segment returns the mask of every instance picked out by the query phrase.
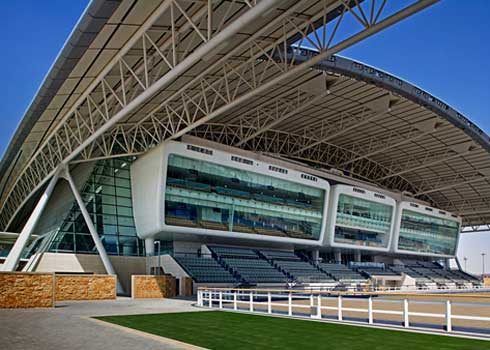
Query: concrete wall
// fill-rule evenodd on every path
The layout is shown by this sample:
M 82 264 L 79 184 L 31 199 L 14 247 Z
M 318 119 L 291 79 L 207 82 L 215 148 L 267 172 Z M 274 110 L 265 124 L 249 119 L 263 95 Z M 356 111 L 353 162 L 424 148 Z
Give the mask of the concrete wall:
M 116 298 L 116 276 L 106 275 L 55 275 L 55 301 L 74 300 L 110 300 Z
M 176 280 L 173 276 L 163 275 L 165 276 L 145 275 L 132 275 L 132 298 L 138 299 L 139 298 L 171 298 L 176 296 L 175 290 L 176 288 Z
M 32 273 L 10 272 L 0 272 L 0 308 L 25 308 L 54 307 L 54 279 L 52 273 Z
M 106 274 L 102 261 L 98 255 L 84 254 L 60 253 L 44 253 L 37 267 L 36 271 L 41 272 L 52 272 L 75 273 L 86 272 L 84 273 Z M 146 274 L 146 257 L 114 256 L 110 256 L 110 259 L 116 272 L 118 278 L 122 285 L 126 295 L 131 295 L 131 275 L 136 274 Z

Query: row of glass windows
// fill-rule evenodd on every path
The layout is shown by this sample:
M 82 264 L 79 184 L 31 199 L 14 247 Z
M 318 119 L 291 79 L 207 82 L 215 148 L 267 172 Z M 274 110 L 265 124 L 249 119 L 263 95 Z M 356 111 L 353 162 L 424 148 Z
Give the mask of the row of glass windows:
M 325 194 L 324 190 L 241 169 L 237 169 L 171 154 L 168 159 L 165 200 L 165 224 L 225 231 L 231 231 L 297 238 L 318 239 L 321 231 Z
M 393 206 L 364 199 L 340 193 L 337 207 L 336 222 L 334 236 L 334 241 L 337 243 L 351 244 L 360 246 L 381 247 L 387 248 L 389 241 L 389 235 L 391 231 L 393 215 Z
M 422 253 L 429 253 L 449 255 L 455 254 L 460 228 L 459 223 L 455 221 L 423 214 L 413 211 L 404 209 L 402 212 L 402 218 L 400 226 L 400 232 L 398 245 L 398 249 Z
M 56 237 L 52 242 L 50 251 L 55 252 L 64 252 L 88 254 L 98 254 L 93 240 L 90 234 L 65 232 L 59 231 Z M 118 235 L 103 234 L 101 237 L 102 242 L 106 250 L 109 255 L 142 256 L 144 256 L 145 252 L 143 242 L 136 237 L 125 237 Z

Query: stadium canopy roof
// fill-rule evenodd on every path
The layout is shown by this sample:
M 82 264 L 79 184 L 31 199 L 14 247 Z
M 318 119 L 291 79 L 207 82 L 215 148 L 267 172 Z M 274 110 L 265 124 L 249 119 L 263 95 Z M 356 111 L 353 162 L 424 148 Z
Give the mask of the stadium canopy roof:
M 490 138 L 466 118 L 443 102 L 417 87 L 385 72 L 334 54 L 433 4 L 434 0 L 403 2 L 394 1 L 324 0 L 201 1 L 179 0 L 149 1 L 96 1 L 91 3 L 75 28 L 23 118 L 0 164 L 0 229 L 8 229 L 16 216 L 62 165 L 114 156 L 142 154 L 161 142 L 188 134 L 241 148 L 288 158 L 322 168 L 340 170 L 347 176 L 365 180 L 389 190 L 401 192 L 463 217 L 466 225 L 478 226 L 490 223 Z M 308 45 L 312 50 L 298 49 Z

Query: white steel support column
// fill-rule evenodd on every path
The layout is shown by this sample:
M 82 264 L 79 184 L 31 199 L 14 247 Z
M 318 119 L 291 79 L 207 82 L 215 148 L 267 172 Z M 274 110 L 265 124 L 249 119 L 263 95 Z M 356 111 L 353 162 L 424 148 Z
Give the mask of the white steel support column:
M 117 293 L 123 293 L 123 288 L 110 261 L 104 246 L 100 238 L 89 214 L 87 210 L 84 202 L 80 194 L 74 181 L 69 172 L 68 168 L 65 168 L 60 176 L 67 180 L 69 184 L 76 201 L 81 211 L 82 215 L 91 235 L 103 264 L 107 274 L 112 275 L 116 275 L 117 283 Z
M 56 185 L 59 178 L 59 174 L 55 173 L 52 178 L 33 211 L 18 237 L 16 240 L 14 245 L 10 251 L 1 269 L 3 271 L 9 271 L 7 272 L 15 271 L 22 254 L 43 212 Z
M 318 264 L 320 255 L 320 253 L 318 249 L 316 249 L 312 251 L 312 260 L 316 263 L 314 264 Z
M 155 241 L 154 238 L 146 238 L 145 241 L 145 248 L 146 256 L 152 256 L 155 254 L 155 250 L 154 245 Z

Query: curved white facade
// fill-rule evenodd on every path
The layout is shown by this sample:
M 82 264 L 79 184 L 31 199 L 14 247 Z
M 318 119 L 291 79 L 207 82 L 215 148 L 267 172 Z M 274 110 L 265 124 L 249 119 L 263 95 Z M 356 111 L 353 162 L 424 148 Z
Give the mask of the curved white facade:
M 450 213 L 431 207 L 415 203 L 403 201 L 399 203 L 397 209 L 397 217 L 393 245 L 394 252 L 413 255 L 421 255 L 439 257 L 450 257 L 455 256 L 459 240 L 461 224 L 461 218 Z
M 392 198 L 384 195 L 357 187 L 342 185 L 333 185 L 331 192 L 330 210 L 328 220 L 326 239 L 323 243 L 327 246 L 340 248 L 387 252 L 390 250 L 395 218 L 396 201 Z
M 175 239 L 192 236 L 216 237 L 287 243 L 305 246 L 319 246 L 323 242 L 326 222 L 330 186 L 328 182 L 315 176 L 261 161 L 222 151 L 185 143 L 169 142 L 153 150 L 134 163 L 131 170 L 136 228 L 140 237 L 145 238 L 157 237 L 167 239 Z
M 461 218 L 421 204 L 402 201 L 398 202 L 390 196 L 356 186 L 341 184 L 331 186 L 327 180 L 285 166 L 284 162 L 278 163 L 263 157 L 258 160 L 251 154 L 213 149 L 206 146 L 172 141 L 158 147 L 145 155 L 132 164 L 131 171 L 135 223 L 139 237 L 179 241 L 221 242 L 245 244 L 249 242 L 279 244 L 307 248 L 341 249 L 441 257 L 455 256 L 461 222 Z

